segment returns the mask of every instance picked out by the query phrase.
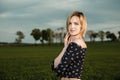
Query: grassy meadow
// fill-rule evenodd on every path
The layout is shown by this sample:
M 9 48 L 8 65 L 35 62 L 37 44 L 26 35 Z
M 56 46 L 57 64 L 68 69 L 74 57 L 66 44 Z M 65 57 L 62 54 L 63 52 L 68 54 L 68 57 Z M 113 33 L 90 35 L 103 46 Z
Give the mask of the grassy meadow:
M 0 80 L 60 80 L 56 78 L 55 75 L 51 70 L 51 63 L 53 60 L 59 53 L 62 49 L 63 46 L 61 45 L 53 45 L 47 46 L 49 45 L 46 45 L 42 46 L 0 46 Z M 83 73 L 82 80 L 120 80 L 120 42 L 98 42 L 94 43 L 87 43 L 88 46 L 86 56 L 85 55 L 84 69 Z

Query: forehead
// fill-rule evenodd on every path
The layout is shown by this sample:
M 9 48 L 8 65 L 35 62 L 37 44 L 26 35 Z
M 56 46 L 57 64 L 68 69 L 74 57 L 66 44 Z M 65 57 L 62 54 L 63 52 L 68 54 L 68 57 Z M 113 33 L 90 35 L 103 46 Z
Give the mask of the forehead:
M 70 22 L 79 22 L 80 20 L 78 16 L 72 16 L 70 20 Z

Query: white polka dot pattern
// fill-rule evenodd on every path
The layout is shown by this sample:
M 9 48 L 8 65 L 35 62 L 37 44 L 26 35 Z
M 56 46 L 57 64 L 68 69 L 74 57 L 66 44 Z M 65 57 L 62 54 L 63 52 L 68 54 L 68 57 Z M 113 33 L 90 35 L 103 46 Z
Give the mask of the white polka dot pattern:
M 73 78 L 79 78 L 80 80 L 82 70 L 83 68 L 84 59 L 86 50 L 86 48 L 81 48 L 81 46 L 78 46 L 75 42 L 71 42 L 68 46 L 62 58 L 61 62 L 58 66 L 58 67 L 53 70 L 58 74 L 56 75 L 60 77 Z

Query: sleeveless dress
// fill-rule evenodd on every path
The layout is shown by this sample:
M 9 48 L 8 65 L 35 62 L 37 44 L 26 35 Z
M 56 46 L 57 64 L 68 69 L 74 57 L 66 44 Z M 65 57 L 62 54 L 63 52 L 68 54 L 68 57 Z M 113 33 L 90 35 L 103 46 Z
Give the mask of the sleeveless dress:
M 61 61 L 59 65 L 55 68 L 54 67 L 54 60 L 52 64 L 52 70 L 57 74 L 55 75 L 59 77 L 72 78 L 76 78 L 81 79 L 81 74 L 83 69 L 83 65 L 86 51 L 86 48 L 83 48 L 76 43 L 75 42 L 71 42 L 71 44 L 70 42 L 62 58 L 61 57 Z

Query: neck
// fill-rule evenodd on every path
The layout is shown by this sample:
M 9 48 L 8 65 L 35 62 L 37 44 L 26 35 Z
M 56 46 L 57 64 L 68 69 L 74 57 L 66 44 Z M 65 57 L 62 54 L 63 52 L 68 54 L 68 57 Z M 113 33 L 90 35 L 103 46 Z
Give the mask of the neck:
M 82 39 L 82 36 L 79 34 L 75 35 L 72 35 L 71 38 L 73 40 L 78 39 Z

